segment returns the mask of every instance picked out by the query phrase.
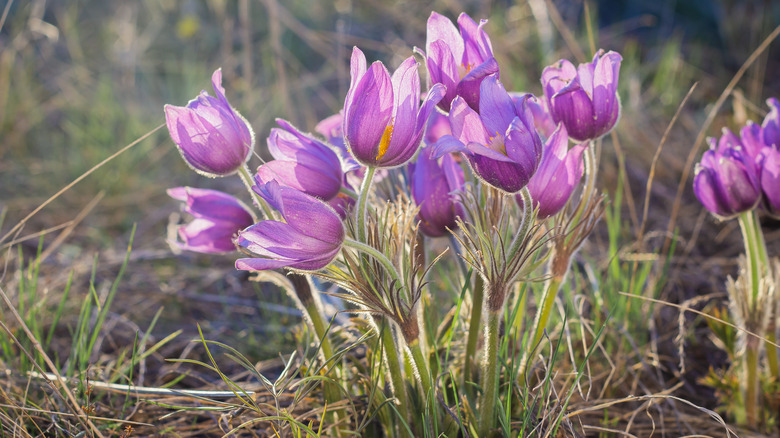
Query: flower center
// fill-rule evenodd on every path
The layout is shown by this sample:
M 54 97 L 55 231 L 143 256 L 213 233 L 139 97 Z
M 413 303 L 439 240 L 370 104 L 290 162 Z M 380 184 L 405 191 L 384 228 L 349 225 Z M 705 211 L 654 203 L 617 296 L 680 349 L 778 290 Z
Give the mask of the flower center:
M 488 148 L 503 154 L 503 155 L 507 155 L 506 148 L 503 135 L 496 133 L 496 135 L 492 137 L 489 137 L 488 142 L 486 145 Z
M 395 119 L 391 118 L 390 122 L 385 129 L 384 133 L 380 141 L 378 152 L 376 159 L 377 161 L 381 159 L 385 154 L 389 146 L 390 141 L 391 141 L 394 128 L 393 120 Z
M 463 63 L 459 66 L 458 70 L 459 70 L 460 79 L 464 78 L 467 75 L 474 69 L 475 65 L 474 63 Z

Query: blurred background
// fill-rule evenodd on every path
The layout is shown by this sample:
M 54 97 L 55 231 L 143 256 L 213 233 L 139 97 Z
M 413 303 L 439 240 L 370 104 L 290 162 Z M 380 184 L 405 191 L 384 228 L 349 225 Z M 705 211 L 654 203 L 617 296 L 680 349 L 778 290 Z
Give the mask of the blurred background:
M 627 246 L 634 245 L 646 194 L 651 200 L 642 252 L 662 250 L 673 204 L 686 160 L 707 113 L 745 61 L 780 22 L 780 2 L 768 0 L 635 0 L 421 1 L 337 0 L 332 2 L 296 0 L 147 0 L 125 1 L 83 0 L 4 0 L 0 2 L 0 205 L 5 215 L 0 231 L 3 235 L 49 197 L 107 157 L 164 123 L 163 104 L 184 105 L 202 90 L 211 92 L 210 74 L 221 66 L 228 99 L 250 122 L 257 136 L 256 153 L 266 157 L 265 140 L 276 118 L 285 118 L 306 131 L 341 108 L 349 80 L 349 56 L 354 45 L 392 68 L 425 44 L 425 23 L 432 9 L 453 19 L 464 10 L 475 19 L 485 18 L 506 88 L 541 94 L 541 69 L 561 58 L 584 63 L 598 47 L 623 54 L 620 84 L 623 112 L 615 136 L 604 141 L 599 186 L 614 195 L 621 180 Z M 206 179 L 187 169 L 164 127 L 88 176 L 28 221 L 18 236 L 23 257 L 37 253 L 39 232 L 47 229 L 42 246 L 47 257 L 41 268 L 54 291 L 74 269 L 78 294 L 85 295 L 94 258 L 99 257 L 96 279 L 113 279 L 120 266 L 134 223 L 137 227 L 131 261 L 114 305 L 118 325 L 146 327 L 159 307 L 167 309 L 153 333 L 161 337 L 181 328 L 191 338 L 198 322 L 211 338 L 236 340 L 230 345 L 256 359 L 276 355 L 290 339 L 287 328 L 299 320 L 287 298 L 269 296 L 232 268 L 234 256 L 174 255 L 167 243 L 170 226 L 178 220 L 179 205 L 165 194 L 165 188 L 185 185 L 220 189 L 243 197 L 243 189 L 238 178 Z M 734 271 L 733 257 L 741 251 L 736 223 L 718 224 L 695 200 L 687 180 L 677 221 L 671 228 L 679 238 L 675 268 L 664 294 L 675 302 L 721 287 L 721 276 Z M 761 120 L 766 113 L 765 99 L 780 95 L 780 42 L 774 42 L 749 68 L 707 132 L 717 136 L 722 126 L 739 127 L 746 119 Z M 676 110 L 694 83 L 698 83 L 660 154 L 651 193 L 645 193 L 650 164 Z M 162 351 L 158 360 L 182 353 L 180 344 Z M 596 235 L 594 244 L 603 260 L 611 257 Z M 770 242 L 777 242 L 777 223 L 767 223 Z M 5 281 L 14 280 L 6 262 Z

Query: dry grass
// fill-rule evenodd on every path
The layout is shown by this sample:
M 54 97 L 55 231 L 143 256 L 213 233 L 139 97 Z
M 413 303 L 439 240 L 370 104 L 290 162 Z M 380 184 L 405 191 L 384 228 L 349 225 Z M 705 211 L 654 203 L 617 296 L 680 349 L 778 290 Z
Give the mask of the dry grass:
M 380 1 L 322 3 L 293 1 L 171 3 L 147 1 L 129 3 L 6 1 L 0 24 L 0 208 L 4 212 L 0 284 L 9 301 L 0 311 L 5 336 L 19 339 L 0 360 L 0 431 L 3 436 L 162 436 L 221 436 L 244 422 L 283 412 L 316 431 L 320 426 L 322 400 L 315 391 L 299 397 L 290 389 L 273 396 L 248 370 L 221 353 L 213 356 L 219 371 L 254 394 L 262 414 L 230 398 L 151 394 L 138 388 L 162 388 L 172 383 L 179 389 L 222 391 L 229 389 L 214 371 L 181 360 L 210 363 L 196 324 L 207 339 L 224 342 L 245 355 L 257 371 L 272 380 L 283 374 L 285 360 L 296 350 L 295 367 L 306 363 L 298 312 L 283 294 L 248 281 L 245 274 L 232 270 L 232 258 L 172 253 L 164 239 L 171 215 L 178 207 L 164 195 L 166 186 L 197 185 L 239 192 L 237 181 L 205 180 L 188 172 L 163 130 L 152 132 L 161 123 L 163 103 L 182 103 L 206 86 L 210 71 L 221 65 L 231 100 L 250 119 L 260 144 L 278 115 L 310 130 L 318 120 L 339 109 L 348 83 L 348 49 L 356 44 L 393 66 L 409 53 L 410 45 L 424 45 L 425 20 L 432 9 L 454 17 L 460 10 L 491 19 L 488 27 L 500 62 L 513 66 L 501 77 L 509 86 L 538 93 L 541 67 L 561 57 L 583 58 L 589 50 L 582 2 L 537 0 L 510 6 L 444 1 L 390 7 Z M 621 76 L 622 119 L 616 133 L 602 145 L 600 186 L 615 198 L 619 180 L 623 181 L 623 226 L 617 255 L 610 251 L 608 230 L 603 225 L 585 248 L 578 277 L 576 317 L 555 328 L 563 343 L 562 358 L 551 368 L 554 389 L 538 412 L 538 432 L 557 414 L 565 416 L 561 436 L 754 436 L 718 416 L 714 391 L 700 384 L 710 367 L 723 370 L 729 364 L 701 318 L 671 306 L 634 302 L 647 318 L 643 334 L 619 322 L 608 327 L 600 339 L 589 292 L 593 273 L 604 274 L 615 257 L 627 266 L 648 259 L 653 265 L 652 276 L 640 289 L 648 291 L 660 284 L 659 299 L 700 309 L 723 301 L 723 279 L 736 271 L 735 257 L 742 249 L 735 223 L 716 223 L 697 203 L 686 180 L 703 135 L 715 135 L 719 126 L 741 124 L 740 113 L 755 119 L 763 116 L 763 98 L 780 95 L 778 42 L 761 52 L 754 51 L 772 31 L 771 12 L 718 1 L 724 20 L 718 23 L 724 47 L 702 44 L 688 34 L 664 46 L 669 17 L 627 17 L 597 31 L 598 45 L 621 51 L 626 58 Z M 92 297 L 103 304 L 123 262 L 132 224 L 138 224 L 130 259 L 85 370 L 63 379 L 41 377 L 68 366 L 82 303 Z M 24 330 L 31 307 L 37 310 L 40 332 L 48 334 L 54 315 L 61 315 L 49 344 L 37 346 Z M 239 431 L 236 436 L 268 436 L 292 434 L 282 421 L 268 420 Z M 34 277 L 25 267 L 34 262 L 43 234 L 34 298 L 22 312 L 20 288 Z M 359 396 L 341 406 L 355 425 L 367 422 L 367 401 Z M 780 251 L 780 225 L 768 219 L 764 225 L 771 253 Z M 595 348 L 581 381 L 574 382 L 575 364 L 590 347 Z M 348 353 L 345 360 L 360 364 L 371 354 L 361 348 Z M 695 79 L 699 83 L 672 126 L 672 118 Z M 735 76 L 751 52 L 758 55 L 741 78 Z M 21 363 L 41 362 L 44 353 L 54 366 L 21 368 Z M 662 256 L 673 240 L 677 245 L 664 272 Z M 360 335 L 345 329 L 342 339 L 348 343 Z M 286 387 L 306 384 L 298 375 Z M 564 410 L 562 403 L 568 390 L 573 396 Z M 368 422 L 362 434 L 377 433 Z M 626 339 L 619 347 L 604 340 Z M 89 170 L 108 157 L 105 166 Z M 69 297 L 61 299 L 70 282 Z

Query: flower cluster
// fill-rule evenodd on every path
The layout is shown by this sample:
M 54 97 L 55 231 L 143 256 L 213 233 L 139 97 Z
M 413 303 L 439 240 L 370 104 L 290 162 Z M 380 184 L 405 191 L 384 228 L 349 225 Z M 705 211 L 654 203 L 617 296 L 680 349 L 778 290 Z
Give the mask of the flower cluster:
M 766 101 L 771 108 L 761 125 L 749 121 L 740 131 L 738 136 L 725 127 L 719 139 L 709 138 L 710 149 L 703 154 L 701 161 L 697 164 L 693 187 L 697 198 L 708 210 L 721 219 L 729 219 L 759 206 L 773 216 L 780 217 L 780 101 L 774 97 Z
M 342 287 L 342 296 L 367 314 L 379 334 L 386 322 L 404 336 L 382 336 L 393 395 L 401 405 L 399 412 L 410 420 L 404 378 L 397 354 L 408 354 L 416 372 L 407 378 L 419 384 L 422 401 L 432 395 L 431 368 L 422 349 L 429 343 L 418 319 L 418 306 L 427 287 L 425 276 L 445 252 L 426 264 L 426 238 L 452 237 L 451 246 L 478 275 L 473 287 L 471 318 L 463 386 L 472 387 L 470 368 L 480 332 L 484 334 L 480 435 L 487 436 L 496 423 L 499 321 L 514 284 L 549 258 L 552 236 L 571 236 L 578 221 L 588 222 L 568 252 L 558 251 L 556 264 L 569 267 L 569 259 L 600 216 L 594 188 L 595 168 L 590 165 L 588 188 L 581 188 L 579 204 L 570 203 L 586 170 L 586 156 L 594 150 L 588 145 L 613 129 L 621 113 L 617 87 L 621 58 L 618 53 L 598 51 L 591 62 L 576 67 L 565 59 L 543 70 L 540 97 L 506 90 L 486 29 L 488 20 L 477 21 L 462 13 L 456 23 L 434 11 L 428 19 L 425 51 L 415 49 L 425 61 L 427 90 L 422 88 L 418 62 L 410 55 L 391 73 L 380 60 L 369 65 L 364 53 L 355 46 L 350 58 L 350 82 L 342 110 L 318 123 L 312 135 L 279 118 L 265 141 L 272 160 L 259 165 L 253 174 L 247 164 L 254 146 L 254 135 L 246 120 L 227 103 L 219 69 L 212 77 L 216 98 L 203 93 L 185 107 L 165 106 L 169 133 L 189 166 L 209 177 L 239 174 L 264 218 L 259 222 L 233 196 L 203 189 L 171 189 L 170 195 L 185 202 L 194 221 L 179 228 L 182 248 L 203 252 L 227 252 L 237 249 L 247 255 L 235 261 L 236 269 L 255 272 L 281 270 L 289 279 L 276 282 L 293 288 L 325 350 L 331 352 L 308 277 L 315 274 Z M 546 327 L 546 316 L 535 321 L 539 333 Z M 762 163 L 777 162 L 777 157 L 763 154 Z

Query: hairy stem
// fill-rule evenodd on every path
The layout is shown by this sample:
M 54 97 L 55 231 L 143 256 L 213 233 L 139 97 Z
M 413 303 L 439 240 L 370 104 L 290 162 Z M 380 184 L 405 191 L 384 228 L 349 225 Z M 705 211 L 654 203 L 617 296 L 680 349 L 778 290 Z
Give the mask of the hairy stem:
M 245 162 L 239 169 L 238 173 L 242 181 L 252 197 L 257 207 L 261 209 L 266 219 L 273 219 L 274 217 L 271 209 L 267 202 L 263 199 L 252 189 L 253 185 L 253 181 L 248 166 Z
M 541 305 L 537 310 L 533 325 L 533 336 L 530 340 L 522 358 L 520 371 L 518 374 L 519 383 L 524 385 L 527 370 L 531 367 L 533 358 L 537 348 L 542 339 L 544 332 L 547 327 L 552 311 L 553 305 L 563 279 L 564 278 L 554 275 L 547 280 L 545 284 Z
M 399 350 L 394 339 L 391 328 L 388 322 L 380 317 L 375 317 L 375 321 L 380 332 L 381 340 L 384 352 L 384 356 L 390 376 L 390 380 L 394 397 L 398 400 L 397 408 L 405 421 L 410 421 L 410 414 L 407 395 L 406 388 L 398 353 Z
M 431 396 L 432 386 L 429 367 L 421 348 L 419 340 L 417 339 L 409 343 L 408 346 L 414 363 L 424 396 L 423 400 L 427 400 Z
M 356 216 L 356 221 L 355 225 L 357 229 L 357 237 L 360 242 L 367 243 L 367 223 L 366 219 L 367 211 L 367 201 L 371 187 L 376 168 L 372 167 L 368 167 L 361 185 L 360 191 L 357 203 Z
M 464 378 L 463 376 L 464 387 L 467 388 L 467 392 L 471 393 L 470 386 L 467 382 L 473 381 L 473 362 L 476 355 L 476 349 L 481 327 L 480 325 L 484 300 L 484 280 L 481 275 L 476 275 L 472 292 L 472 308 L 470 318 L 464 363 Z
M 759 397 L 760 389 L 758 376 L 759 372 L 759 353 L 760 343 L 757 339 L 750 337 L 752 339 L 748 339 L 745 356 L 745 371 L 746 375 L 744 392 L 745 396 L 745 402 L 746 424 L 754 427 L 758 425 L 759 415 Z
M 487 321 L 485 335 L 485 355 L 483 365 L 482 384 L 483 392 L 482 401 L 480 405 L 479 437 L 488 437 L 491 430 L 494 426 L 496 418 L 495 408 L 497 403 L 498 393 L 498 364 L 499 328 L 502 311 L 490 309 L 487 315 Z
M 527 187 L 525 187 L 520 191 L 523 201 L 523 213 L 522 222 L 518 231 L 510 245 L 508 253 L 507 260 L 512 260 L 521 248 L 522 243 L 525 241 L 525 237 L 533 222 L 533 214 L 534 210 L 533 205 L 533 200 Z
M 382 252 L 371 246 L 361 242 L 347 238 L 344 241 L 344 246 L 350 247 L 371 256 L 385 268 L 392 279 L 397 281 L 398 286 L 403 285 L 401 278 L 397 270 L 393 264 Z

